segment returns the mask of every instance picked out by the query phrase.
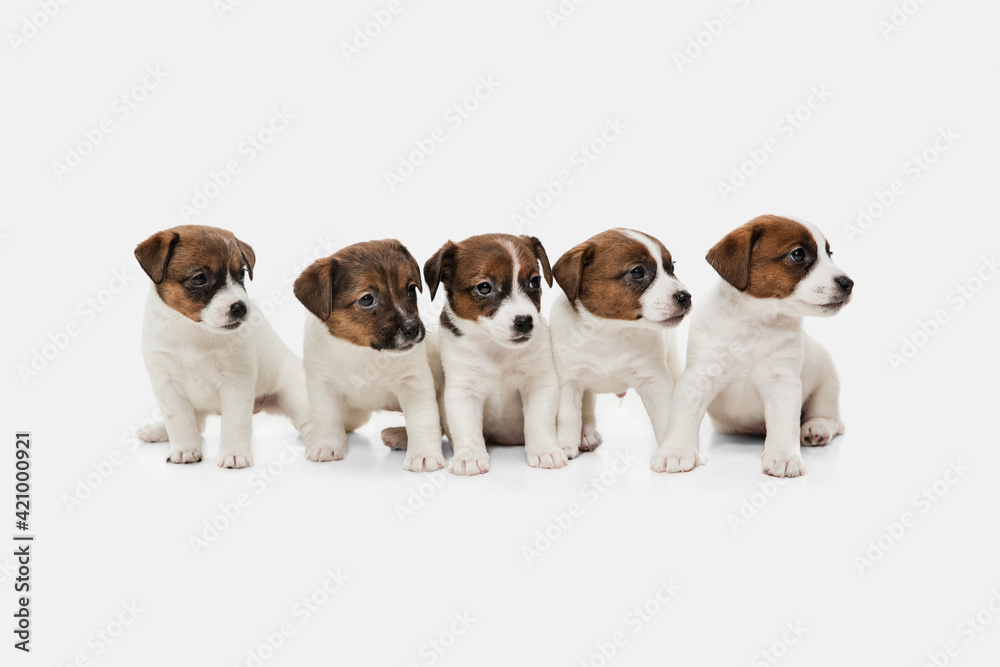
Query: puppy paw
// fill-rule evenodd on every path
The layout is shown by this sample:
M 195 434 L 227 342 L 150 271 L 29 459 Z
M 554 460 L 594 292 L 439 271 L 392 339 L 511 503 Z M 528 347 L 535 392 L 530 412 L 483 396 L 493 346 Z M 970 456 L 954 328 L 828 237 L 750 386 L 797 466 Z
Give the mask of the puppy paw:
M 828 419 L 820 417 L 814 417 L 802 424 L 800 432 L 801 442 L 802 446 L 822 446 L 828 444 L 836 433 L 833 423 Z
M 306 448 L 306 457 L 310 460 L 317 462 L 325 462 L 345 459 L 346 453 L 346 447 L 316 446 L 310 446 Z
M 251 467 L 253 464 L 253 457 L 248 454 L 230 454 L 226 455 L 220 455 L 218 459 L 218 466 L 222 468 L 237 469 Z
M 580 454 L 581 450 L 580 446 L 573 444 L 575 445 L 563 445 L 560 447 L 562 452 L 566 456 L 567 460 L 571 460 L 575 458 Z
M 553 446 L 534 450 L 526 451 L 528 465 L 535 468 L 552 469 L 561 468 L 567 465 L 569 458 L 567 454 L 561 447 Z
M 654 454 L 651 460 L 650 466 L 653 471 L 670 473 L 687 472 L 698 466 L 707 463 L 707 459 L 698 450 L 665 448 L 661 446 Z
M 798 477 L 806 473 L 804 460 L 799 452 L 775 451 L 765 450 L 762 455 L 762 468 L 763 472 L 769 475 L 777 477 Z
M 196 463 L 202 461 L 203 457 L 201 450 L 172 450 L 165 461 L 177 464 L 183 464 Z
M 166 428 L 164 422 L 156 422 L 156 423 L 138 428 L 135 433 L 142 440 L 149 443 L 162 442 L 166 442 L 168 439 Z
M 449 463 L 449 472 L 455 475 L 464 476 L 471 476 L 488 472 L 490 468 L 490 459 L 487 452 L 484 451 L 480 452 L 469 452 L 453 456 Z
M 439 470 L 445 466 L 445 460 L 443 455 L 439 449 L 438 451 L 408 451 L 404 461 L 403 469 L 408 471 L 415 472 L 429 472 Z
M 593 451 L 604 441 L 601 435 L 594 427 L 584 427 L 582 431 L 581 442 L 579 447 L 580 451 Z
M 394 450 L 405 450 L 407 447 L 407 433 L 405 427 L 392 427 L 381 430 L 381 438 L 384 444 Z

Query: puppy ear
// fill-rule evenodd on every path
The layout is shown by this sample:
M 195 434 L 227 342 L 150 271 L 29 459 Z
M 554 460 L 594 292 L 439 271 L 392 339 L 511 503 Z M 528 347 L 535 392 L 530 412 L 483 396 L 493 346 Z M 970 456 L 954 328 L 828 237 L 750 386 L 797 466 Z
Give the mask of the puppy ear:
M 141 267 L 157 286 L 162 283 L 166 276 L 167 267 L 176 245 L 180 239 L 180 234 L 169 230 L 155 233 L 136 247 L 134 254 Z
M 430 294 L 432 301 L 435 297 L 438 286 L 442 281 L 447 281 L 450 277 L 451 270 L 457 245 L 449 240 L 446 244 L 439 249 L 424 265 L 424 275 Z
M 537 237 L 530 237 L 523 235 L 520 237 L 525 240 L 531 248 L 536 258 L 541 264 L 544 278 L 550 288 L 553 283 L 552 273 L 546 251 Z
M 586 242 L 578 245 L 563 254 L 552 269 L 555 280 L 563 290 L 570 302 L 574 302 L 578 295 L 584 268 L 589 265 L 593 258 L 594 250 L 592 245 Z
M 314 262 L 301 273 L 294 283 L 293 292 L 297 299 L 313 314 L 324 322 L 331 317 L 333 306 L 333 285 L 338 263 L 336 259 L 330 258 L 324 258 Z
M 407 248 L 400 243 L 399 246 L 400 250 L 405 257 L 415 273 L 417 277 L 416 282 L 419 291 L 422 293 L 423 285 L 421 277 L 421 271 L 419 265 L 411 253 L 407 249 Z
M 253 248 L 248 244 L 237 239 L 236 240 L 237 246 L 241 253 L 245 264 L 247 268 L 249 278 L 253 281 L 253 270 L 255 263 L 255 254 Z
M 732 231 L 708 251 L 706 259 L 722 278 L 739 290 L 744 291 L 748 288 L 750 280 L 750 263 L 753 248 L 762 230 L 748 223 Z

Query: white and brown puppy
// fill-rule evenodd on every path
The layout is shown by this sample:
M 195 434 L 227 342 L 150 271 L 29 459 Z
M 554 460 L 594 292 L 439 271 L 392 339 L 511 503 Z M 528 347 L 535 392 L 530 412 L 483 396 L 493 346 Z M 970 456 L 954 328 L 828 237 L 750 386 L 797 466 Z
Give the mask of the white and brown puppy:
M 407 450 L 403 468 L 416 472 L 437 470 L 444 466 L 440 420 L 434 379 L 429 363 L 424 327 L 418 313 L 417 294 L 422 288 L 419 264 L 398 240 L 382 240 L 354 244 L 308 266 L 294 283 L 294 294 L 310 312 L 305 326 L 304 355 L 308 392 L 315 420 L 315 444 L 307 449 L 307 456 L 314 461 L 343 460 L 347 450 L 347 434 L 367 422 L 373 410 L 403 411 L 407 427 L 383 430 L 385 444 Z
M 169 463 L 190 463 L 202 460 L 202 433 L 207 415 L 221 413 L 222 423 L 218 466 L 238 469 L 252 465 L 251 441 L 252 415 L 261 410 L 288 415 L 308 446 L 311 426 L 301 360 L 288 349 L 267 321 L 255 312 L 244 286 L 245 275 L 252 279 L 255 257 L 253 249 L 226 230 L 206 226 L 188 225 L 157 232 L 136 247 L 135 256 L 153 284 L 146 306 L 142 342 L 143 354 L 157 402 L 165 421 L 138 431 L 139 438 L 152 442 L 170 440 Z
M 550 315 L 554 355 L 561 388 L 558 428 L 559 443 L 570 459 L 601 444 L 594 417 L 595 393 L 622 394 L 635 387 L 651 420 L 658 444 L 663 444 L 667 425 L 667 413 L 680 363 L 675 336 L 666 332 L 679 324 L 691 307 L 691 295 L 675 276 L 671 254 L 657 238 L 633 230 L 613 229 L 599 234 L 567 251 L 555 264 L 552 274 L 564 293 L 556 297 Z
M 453 452 L 449 471 L 459 475 L 473 475 L 487 472 L 491 465 L 485 443 L 504 445 L 524 444 L 529 466 L 547 468 L 562 468 L 569 460 L 558 444 L 556 426 L 559 392 L 548 327 L 540 313 L 542 270 L 547 285 L 552 286 L 551 270 L 544 248 L 535 237 L 490 234 L 471 237 L 459 243 L 447 242 L 423 267 L 432 299 L 440 283 L 444 285 L 446 299 L 440 319 L 440 356 L 444 374 L 444 413 Z
M 824 445 L 845 430 L 839 414 L 839 380 L 830 354 L 802 330 L 803 316 L 832 316 L 849 302 L 854 284 L 833 262 L 829 244 L 820 231 L 810 224 L 767 214 L 754 219 L 728 234 L 708 252 L 707 260 L 723 279 L 692 316 L 686 368 L 675 389 L 666 441 L 656 452 L 650 464 L 658 472 L 688 471 L 703 461 L 698 449 L 698 430 L 706 409 L 717 429 L 729 433 L 766 434 L 761 465 L 765 473 L 780 477 L 796 477 L 806 472 L 799 445 Z

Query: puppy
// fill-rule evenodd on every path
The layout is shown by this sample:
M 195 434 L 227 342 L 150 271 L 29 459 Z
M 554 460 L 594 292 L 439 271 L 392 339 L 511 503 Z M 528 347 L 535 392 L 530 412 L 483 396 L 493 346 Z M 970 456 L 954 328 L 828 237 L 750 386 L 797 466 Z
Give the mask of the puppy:
M 674 373 L 679 373 L 679 359 L 673 334 L 668 343 L 666 331 L 678 325 L 691 308 L 691 295 L 676 277 L 671 255 L 659 240 L 649 235 L 626 229 L 613 229 L 597 235 L 567 251 L 553 266 L 553 276 L 564 292 L 556 298 L 550 313 L 554 355 L 561 387 L 558 417 L 558 436 L 561 447 L 570 459 L 601 444 L 594 417 L 595 393 L 624 394 L 630 386 L 636 389 L 651 419 L 658 444 L 663 444 L 666 433 L 667 413 L 674 386 Z
M 729 433 L 766 434 L 762 459 L 763 472 L 778 477 L 794 477 L 806 473 L 799 445 L 824 445 L 845 429 L 839 415 L 839 381 L 830 354 L 802 330 L 803 316 L 833 316 L 849 302 L 854 284 L 833 262 L 829 244 L 820 231 L 810 224 L 767 214 L 754 219 L 728 234 L 708 252 L 707 260 L 722 278 L 692 319 L 688 345 L 687 366 L 674 392 L 666 440 L 652 458 L 651 467 L 658 472 L 688 471 L 703 461 L 698 449 L 698 430 L 706 409 L 717 429 Z
M 540 313 L 542 287 L 539 263 L 547 285 L 552 286 L 551 268 L 543 246 L 536 238 L 503 234 L 477 235 L 459 243 L 449 241 L 424 265 L 424 275 L 433 300 L 439 284 L 443 284 L 446 298 L 440 318 L 440 356 L 444 374 L 444 413 L 453 452 L 449 470 L 456 475 L 473 475 L 487 472 L 491 465 L 485 442 L 508 445 L 524 444 L 529 466 L 556 469 L 567 464 L 567 455 L 559 446 L 555 431 L 559 392 L 548 328 Z
M 153 284 L 146 304 L 142 340 L 143 355 L 157 401 L 166 421 L 141 430 L 138 437 L 151 442 L 170 440 L 169 463 L 192 463 L 202 460 L 202 435 L 207 415 L 220 413 L 222 420 L 218 465 L 229 469 L 252 466 L 251 439 L 252 415 L 260 410 L 287 415 L 308 445 L 312 431 L 301 361 L 284 344 L 264 317 L 255 313 L 244 286 L 245 276 L 252 279 L 255 257 L 253 249 L 226 230 L 206 226 L 188 225 L 157 232 L 137 246 L 134 255 Z
M 407 449 L 403 468 L 417 472 L 443 468 L 442 439 L 436 391 L 425 343 L 425 330 L 418 313 L 417 294 L 422 288 L 419 264 L 398 240 L 384 240 L 354 244 L 310 265 L 294 283 L 294 294 L 310 313 L 305 326 L 304 357 L 308 392 L 315 420 L 315 444 L 307 449 L 307 457 L 315 461 L 343 460 L 347 450 L 347 434 L 367 422 L 372 410 L 402 410 L 406 419 L 406 429 L 384 429 L 383 439 L 387 445 Z

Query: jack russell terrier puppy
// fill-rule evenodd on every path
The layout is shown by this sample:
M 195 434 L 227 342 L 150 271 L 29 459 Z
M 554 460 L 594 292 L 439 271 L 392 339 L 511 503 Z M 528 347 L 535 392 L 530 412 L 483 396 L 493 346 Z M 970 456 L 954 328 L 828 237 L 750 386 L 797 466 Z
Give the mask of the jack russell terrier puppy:
M 347 452 L 347 434 L 367 422 L 373 410 L 403 411 L 407 427 L 386 429 L 381 433 L 386 445 L 407 450 L 403 468 L 416 472 L 437 470 L 443 467 L 442 436 L 436 391 L 425 341 L 425 330 L 418 313 L 417 294 L 422 288 L 419 264 L 398 240 L 383 240 L 354 244 L 312 264 L 294 281 L 294 294 L 310 313 L 305 324 L 304 357 L 308 392 L 315 420 L 315 444 L 307 449 L 307 457 L 315 461 L 342 460 Z
M 672 256 L 659 240 L 646 234 L 628 229 L 614 229 L 599 234 L 567 251 L 553 266 L 553 276 L 564 292 L 555 299 L 550 315 L 555 363 L 561 386 L 561 399 L 558 414 L 558 439 L 569 459 L 597 447 L 603 441 L 596 428 L 594 409 L 595 393 L 614 393 L 622 397 L 630 386 L 637 391 L 650 418 L 658 444 L 663 445 L 667 424 L 667 413 L 680 364 L 674 332 L 665 333 L 680 323 L 691 307 L 691 295 L 675 276 Z
M 830 354 L 802 330 L 803 316 L 833 316 L 849 302 L 854 282 L 833 263 L 829 243 L 818 229 L 810 224 L 767 214 L 754 219 L 728 234 L 708 252 L 707 260 L 723 279 L 693 316 L 689 335 L 687 366 L 674 391 L 666 440 L 652 457 L 651 468 L 659 472 L 686 472 L 704 461 L 698 449 L 698 428 L 707 409 L 715 428 L 726 433 L 765 434 L 762 467 L 765 473 L 779 477 L 795 477 L 806 473 L 799 445 L 824 445 L 845 430 L 839 414 L 839 380 Z
M 202 432 L 208 414 L 221 414 L 222 422 L 218 465 L 229 469 L 252 466 L 251 437 L 253 414 L 261 410 L 287 415 L 309 445 L 312 426 L 301 360 L 288 349 L 264 317 L 255 313 L 244 286 L 245 276 L 253 277 L 255 251 L 228 231 L 208 226 L 186 225 L 158 232 L 138 245 L 134 254 L 154 286 L 146 303 L 142 340 L 143 354 L 155 396 L 165 421 L 142 429 L 136 435 L 148 442 L 170 441 L 169 463 L 194 463 L 202 460 Z
M 485 444 L 524 445 L 529 466 L 554 469 L 567 465 L 567 454 L 559 447 L 556 431 L 559 390 L 548 328 L 540 313 L 541 293 L 540 262 L 546 283 L 552 285 L 551 269 L 544 248 L 537 238 L 500 234 L 474 236 L 459 243 L 447 242 L 423 267 L 432 300 L 440 283 L 444 285 L 446 299 L 440 318 L 440 355 L 444 376 L 444 413 L 453 453 L 449 470 L 456 475 L 474 475 L 487 472 L 491 464 Z

